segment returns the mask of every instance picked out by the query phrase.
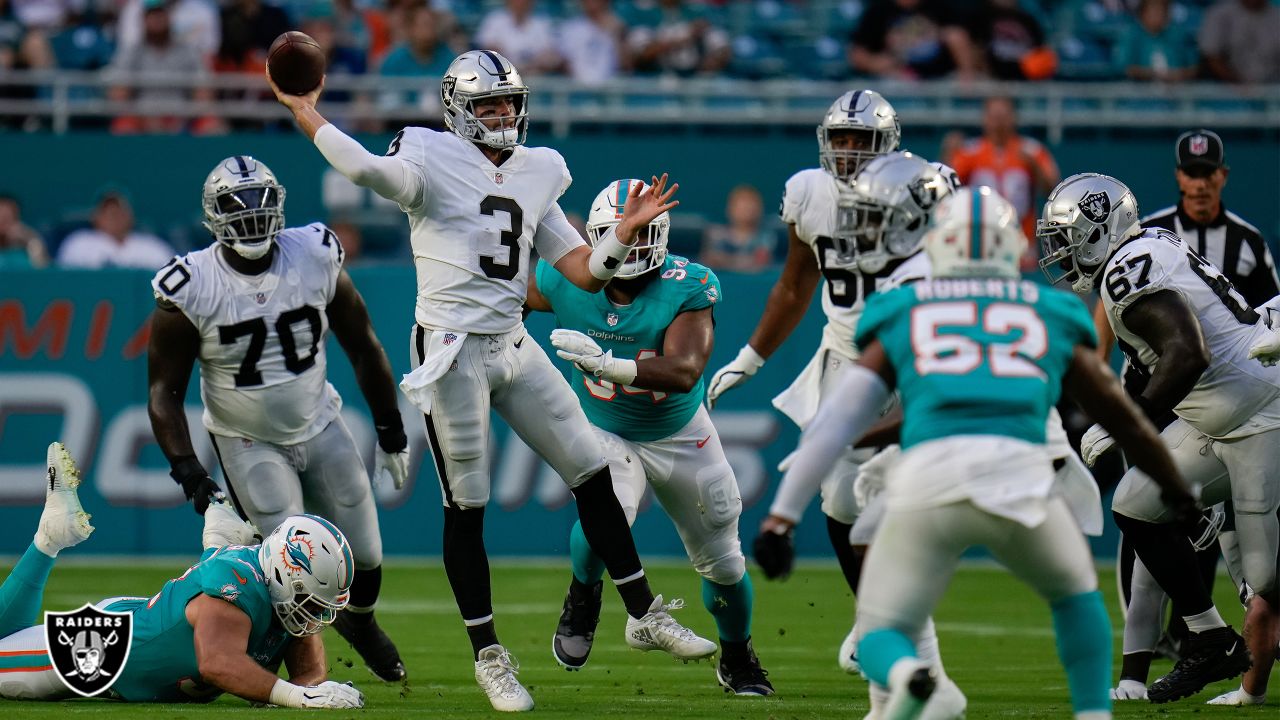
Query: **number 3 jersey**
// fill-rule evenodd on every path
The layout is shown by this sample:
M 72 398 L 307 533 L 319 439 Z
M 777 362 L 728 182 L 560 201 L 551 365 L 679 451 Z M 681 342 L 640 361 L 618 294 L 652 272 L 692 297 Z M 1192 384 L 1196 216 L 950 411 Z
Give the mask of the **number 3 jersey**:
M 1212 360 L 1190 393 L 1174 409 L 1174 413 L 1211 438 L 1243 437 L 1280 426 L 1280 366 L 1267 368 L 1247 356 L 1250 347 L 1271 331 L 1220 271 L 1189 247 L 1178 235 L 1155 227 L 1121 244 L 1110 256 L 1100 279 L 1102 301 L 1108 321 L 1134 366 L 1149 373 L 1158 365 L 1159 357 L 1152 347 L 1125 326 L 1124 313 L 1137 299 L 1161 291 L 1173 291 L 1183 298 L 1197 319 Z
M 328 330 L 327 306 L 333 298 L 344 254 L 336 236 L 321 223 L 281 231 L 270 269 L 258 276 L 239 274 L 228 265 L 217 243 L 174 260 L 155 275 L 151 285 L 159 302 L 175 305 L 195 325 L 200 337 L 201 396 L 205 409 L 202 421 L 210 433 L 283 445 L 300 444 L 320 433 L 339 414 L 341 399 L 326 377 L 325 336 Z
M 713 307 L 721 298 L 719 281 L 709 268 L 669 254 L 657 277 L 627 306 L 617 306 L 603 292 L 589 293 L 576 287 L 545 262 L 538 264 L 536 276 L 537 288 L 552 306 L 558 326 L 584 333 L 617 358 L 637 360 L 662 354 L 667 329 L 679 314 Z M 674 393 L 646 390 L 601 380 L 572 367 L 570 381 L 588 418 L 593 425 L 631 441 L 648 442 L 669 437 L 685 426 L 700 407 L 706 392 L 702 377 L 689 393 Z
M 799 171 L 787 181 L 780 211 L 783 222 L 794 226 L 798 237 L 813 250 L 823 278 L 822 307 L 828 321 L 823 331 L 822 347 L 853 359 L 854 331 L 869 295 L 888 287 L 905 284 L 927 277 L 929 273 L 928 258 L 922 252 L 905 259 L 891 261 L 878 273 L 862 273 L 840 252 L 836 237 L 848 233 L 839 231 L 838 210 L 840 183 L 826 171 L 816 168 Z
M 585 242 L 567 222 L 556 202 L 573 181 L 562 157 L 552 149 L 517 146 L 503 163 L 495 167 L 476 146 L 452 133 L 407 126 L 394 140 L 388 154 L 402 159 L 421 177 L 423 193 L 401 209 L 408 215 L 418 284 L 415 317 L 418 324 L 428 328 L 482 334 L 501 334 L 512 330 L 519 324 L 527 290 L 531 247 L 551 265 Z
M 872 295 L 860 320 L 855 341 L 860 351 L 878 338 L 895 373 L 905 416 L 900 440 L 904 450 L 922 442 L 958 435 L 999 435 L 1044 445 L 1047 419 L 1061 392 L 1061 383 L 1077 345 L 1096 346 L 1097 340 L 1088 308 L 1072 294 L 1021 280 L 937 278 Z

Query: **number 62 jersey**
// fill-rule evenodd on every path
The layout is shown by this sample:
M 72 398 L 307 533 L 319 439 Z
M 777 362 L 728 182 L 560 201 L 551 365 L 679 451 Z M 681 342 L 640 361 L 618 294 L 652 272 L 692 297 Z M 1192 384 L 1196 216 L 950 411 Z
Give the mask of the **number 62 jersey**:
M 283 445 L 305 442 L 326 428 L 341 409 L 341 399 L 326 377 L 325 336 L 329 327 L 326 310 L 334 294 L 344 254 L 336 236 L 321 223 L 284 230 L 277 236 L 275 254 L 269 270 L 257 276 L 238 273 L 225 262 L 219 243 L 174 259 L 151 280 L 158 303 L 174 305 L 192 322 L 201 337 L 199 355 L 204 426 L 212 434 Z
M 1153 349 L 1124 325 L 1124 312 L 1139 298 L 1165 289 L 1180 294 L 1196 317 L 1212 360 L 1190 393 L 1174 409 L 1175 414 L 1209 437 L 1221 439 L 1243 437 L 1280 426 L 1280 366 L 1268 368 L 1247 356 L 1250 347 L 1271 331 L 1224 275 L 1173 233 L 1154 227 L 1120 245 L 1107 262 L 1100 281 L 1102 301 L 1109 322 L 1131 363 L 1148 373 L 1156 367 L 1160 358 Z

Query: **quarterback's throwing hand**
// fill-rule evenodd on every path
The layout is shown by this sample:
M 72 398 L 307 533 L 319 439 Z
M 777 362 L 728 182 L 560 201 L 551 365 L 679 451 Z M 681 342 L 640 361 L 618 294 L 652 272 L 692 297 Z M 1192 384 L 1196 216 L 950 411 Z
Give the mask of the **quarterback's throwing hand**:
M 320 83 L 315 89 L 304 95 L 295 95 L 286 93 L 279 88 L 271 77 L 269 65 L 264 68 L 266 80 L 278 101 L 291 111 L 295 113 L 300 109 L 307 107 L 314 108 L 324 87 L 324 77 L 322 76 Z

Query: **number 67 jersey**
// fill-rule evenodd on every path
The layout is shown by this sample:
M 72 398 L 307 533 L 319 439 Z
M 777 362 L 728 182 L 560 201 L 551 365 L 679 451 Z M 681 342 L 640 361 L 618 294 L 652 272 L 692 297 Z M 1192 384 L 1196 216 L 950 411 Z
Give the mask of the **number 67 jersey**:
M 1220 439 L 1244 437 L 1280 426 L 1280 366 L 1267 368 L 1247 356 L 1250 347 L 1270 331 L 1226 277 L 1175 234 L 1162 229 L 1151 228 L 1120 245 L 1108 260 L 1100 281 L 1102 301 L 1109 322 L 1131 363 L 1138 369 L 1150 373 L 1160 360 L 1154 349 L 1124 325 L 1124 312 L 1139 298 L 1161 291 L 1174 291 L 1183 298 L 1197 319 L 1212 360 L 1190 393 L 1174 409 L 1175 414 L 1209 437 Z
M 325 336 L 329 328 L 326 309 L 332 299 L 342 267 L 342 249 L 335 235 L 321 223 L 286 229 L 278 235 L 271 269 L 257 276 L 239 274 L 228 265 L 218 243 L 175 259 L 157 273 L 151 284 L 159 304 L 176 306 L 193 324 L 200 335 L 199 359 L 204 426 L 213 434 L 283 445 L 302 443 L 320 433 L 339 414 L 341 399 L 326 377 Z

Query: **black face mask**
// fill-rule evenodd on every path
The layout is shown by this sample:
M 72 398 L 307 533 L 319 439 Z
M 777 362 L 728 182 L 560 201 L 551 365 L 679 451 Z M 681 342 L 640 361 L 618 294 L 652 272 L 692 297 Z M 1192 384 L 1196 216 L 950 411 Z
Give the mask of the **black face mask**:
M 277 229 L 275 221 L 279 215 L 274 211 L 279 207 L 280 197 L 276 188 L 248 188 L 219 195 L 215 202 L 220 213 L 229 216 L 228 226 L 240 240 L 245 240 L 266 237 Z

